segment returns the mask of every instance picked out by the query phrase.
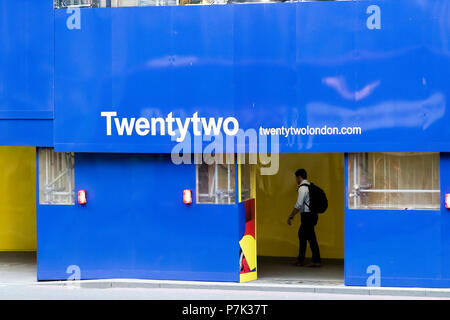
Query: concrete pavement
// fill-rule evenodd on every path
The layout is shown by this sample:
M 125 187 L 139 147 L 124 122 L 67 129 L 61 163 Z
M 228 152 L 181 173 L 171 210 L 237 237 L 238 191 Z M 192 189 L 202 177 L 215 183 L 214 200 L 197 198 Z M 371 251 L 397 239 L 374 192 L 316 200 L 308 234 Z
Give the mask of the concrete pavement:
M 397 299 L 450 298 L 450 289 L 408 288 L 362 287 L 353 287 L 345 286 L 343 282 L 343 265 L 339 262 L 325 264 L 321 269 L 300 268 L 292 267 L 288 264 L 286 259 L 267 261 L 261 264 L 260 280 L 247 283 L 240 283 L 185 281 L 120 279 L 69 281 L 52 281 L 36 282 L 36 262 L 35 253 L 16 253 L 12 254 L 0 253 L 0 299 L 175 299 Z

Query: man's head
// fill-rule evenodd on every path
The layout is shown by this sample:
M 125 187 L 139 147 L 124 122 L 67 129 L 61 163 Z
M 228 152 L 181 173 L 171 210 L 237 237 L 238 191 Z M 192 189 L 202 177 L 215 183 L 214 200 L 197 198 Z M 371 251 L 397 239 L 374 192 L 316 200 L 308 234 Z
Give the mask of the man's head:
M 296 180 L 297 184 L 301 184 L 303 180 L 307 179 L 307 173 L 305 169 L 299 169 L 295 172 Z

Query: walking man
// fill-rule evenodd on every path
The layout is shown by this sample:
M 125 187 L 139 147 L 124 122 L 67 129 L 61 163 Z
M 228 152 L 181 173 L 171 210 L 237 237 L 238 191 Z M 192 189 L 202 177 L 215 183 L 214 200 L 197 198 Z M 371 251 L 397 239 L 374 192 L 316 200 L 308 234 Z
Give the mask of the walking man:
M 297 260 L 293 264 L 297 266 L 320 267 L 321 263 L 319 247 L 316 237 L 314 228 L 318 221 L 318 213 L 309 211 L 310 202 L 309 189 L 310 183 L 307 179 L 307 173 L 305 169 L 300 169 L 295 172 L 296 181 L 299 186 L 298 191 L 298 196 L 297 201 L 287 221 L 288 225 L 292 225 L 292 221 L 296 214 L 300 212 L 301 220 L 301 224 L 298 232 L 299 242 L 299 252 Z M 305 255 L 308 240 L 312 253 L 312 263 L 305 265 Z

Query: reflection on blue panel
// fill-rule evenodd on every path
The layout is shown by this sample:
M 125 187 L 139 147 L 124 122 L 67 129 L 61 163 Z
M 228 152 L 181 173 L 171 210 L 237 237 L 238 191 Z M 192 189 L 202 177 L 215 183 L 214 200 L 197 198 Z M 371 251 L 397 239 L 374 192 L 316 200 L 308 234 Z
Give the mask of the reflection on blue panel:
M 293 127 L 297 128 L 360 127 L 361 134 L 308 135 L 294 134 L 279 137 L 280 152 L 402 151 L 427 150 L 450 151 L 450 145 L 444 137 L 449 134 L 447 104 L 450 87 L 447 80 L 450 70 L 448 39 L 450 27 L 444 13 L 450 14 L 448 7 L 438 1 L 379 1 L 320 2 L 244 5 L 81 9 L 81 29 L 67 30 L 66 21 L 70 15 L 64 10 L 56 10 L 56 108 L 55 145 L 58 150 L 77 151 L 140 152 L 170 152 L 175 143 L 167 136 L 105 135 L 106 121 L 100 115 L 100 111 L 116 111 L 120 117 L 164 117 L 171 112 L 183 120 L 196 112 L 205 117 L 236 117 L 242 129 Z M 380 29 L 369 29 L 366 22 L 370 16 L 366 9 L 375 3 L 380 10 L 381 18 Z

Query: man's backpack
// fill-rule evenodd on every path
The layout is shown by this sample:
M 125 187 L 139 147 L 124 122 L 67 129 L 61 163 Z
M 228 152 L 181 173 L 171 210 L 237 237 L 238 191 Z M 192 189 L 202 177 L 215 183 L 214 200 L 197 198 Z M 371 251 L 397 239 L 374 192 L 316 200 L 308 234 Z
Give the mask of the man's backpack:
M 312 183 L 309 184 L 311 185 L 303 184 L 308 187 L 309 191 L 309 205 L 305 203 L 305 205 L 307 205 L 311 212 L 321 214 L 325 212 L 327 210 L 328 206 L 328 201 L 325 193 L 321 188 L 317 186 Z

